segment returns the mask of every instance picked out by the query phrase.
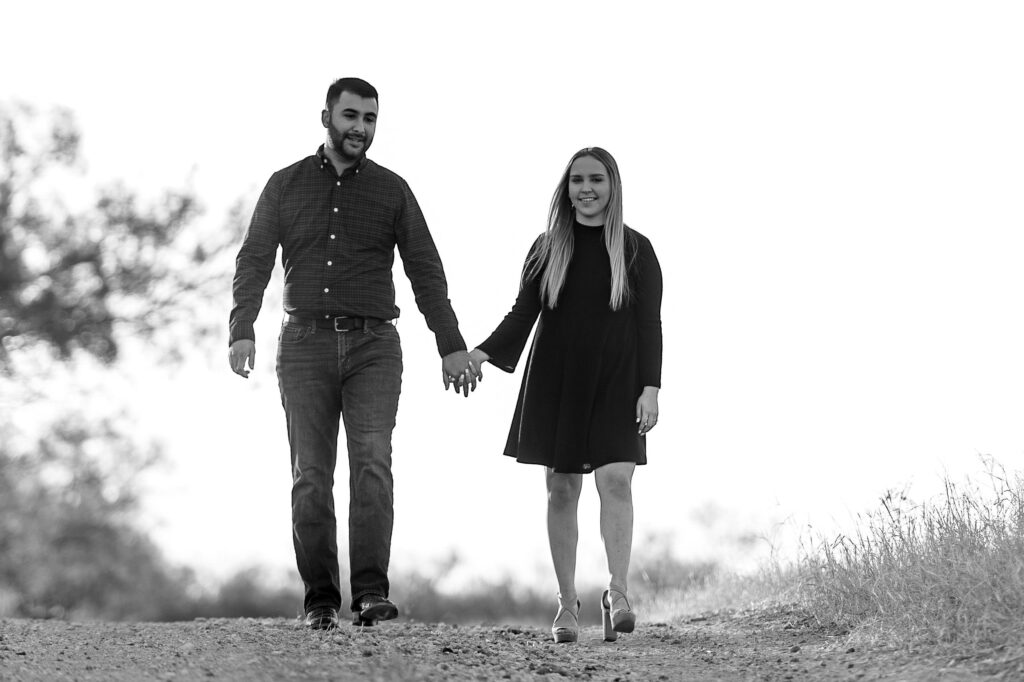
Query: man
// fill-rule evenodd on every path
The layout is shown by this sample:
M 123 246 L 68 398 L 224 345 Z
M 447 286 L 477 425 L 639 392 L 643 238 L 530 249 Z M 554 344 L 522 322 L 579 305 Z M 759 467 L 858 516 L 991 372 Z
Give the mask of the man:
M 389 599 L 388 570 L 393 522 L 392 437 L 401 385 L 402 361 L 392 269 L 397 244 L 420 310 L 436 338 L 446 391 L 452 384 L 466 396 L 475 388 L 480 369 L 471 363 L 449 299 L 441 261 L 413 193 L 402 178 L 365 157 L 374 137 L 378 108 L 377 90 L 359 78 L 342 78 L 330 85 L 321 119 L 328 136 L 315 154 L 273 174 L 259 199 L 237 258 L 229 327 L 229 361 L 233 372 L 247 378 L 255 357 L 254 325 L 279 247 L 283 250 L 285 317 L 279 339 L 277 370 L 291 453 L 293 542 L 299 571 L 305 586 L 305 623 L 313 629 L 336 628 L 341 600 L 333 491 L 340 417 L 344 422 L 349 462 L 349 550 L 353 624 L 368 625 L 397 617 L 398 609 Z

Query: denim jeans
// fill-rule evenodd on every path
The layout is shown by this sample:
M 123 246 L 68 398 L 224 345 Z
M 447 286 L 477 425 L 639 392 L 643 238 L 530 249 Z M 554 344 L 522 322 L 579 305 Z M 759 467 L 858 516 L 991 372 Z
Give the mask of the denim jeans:
M 278 345 L 277 370 L 291 453 L 293 541 L 298 570 L 305 586 L 305 610 L 318 606 L 340 607 L 341 601 L 335 508 L 333 491 L 340 418 L 344 421 L 349 463 L 349 567 L 353 610 L 357 609 L 360 598 L 370 593 L 389 596 L 388 570 L 393 522 L 393 482 L 391 470 L 391 441 L 398 406 L 403 366 L 399 334 L 392 323 L 343 332 L 290 322 L 283 324 Z

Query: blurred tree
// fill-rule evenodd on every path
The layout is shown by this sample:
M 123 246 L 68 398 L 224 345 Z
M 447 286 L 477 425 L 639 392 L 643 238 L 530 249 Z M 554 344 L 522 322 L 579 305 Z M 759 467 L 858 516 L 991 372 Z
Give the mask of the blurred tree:
M 225 230 L 205 231 L 197 224 L 198 201 L 191 191 L 165 191 L 150 206 L 120 183 L 96 189 L 87 186 L 79 153 L 81 137 L 72 115 L 64 109 L 42 115 L 27 105 L 0 103 L 0 615 L 164 619 L 186 612 L 196 586 L 189 570 L 169 566 L 138 524 L 140 475 L 159 458 L 159 448 L 141 441 L 126 410 L 132 399 L 130 391 L 89 392 L 89 388 L 117 375 L 119 352 L 132 339 L 154 346 L 161 362 L 181 360 L 180 347 L 195 348 L 195 338 L 209 334 L 227 315 L 204 304 L 212 298 L 225 296 L 230 280 L 227 250 L 240 233 L 237 209 Z
M 60 415 L 49 425 L 44 438 L 26 441 L 7 423 L 0 425 L 0 586 L 6 595 L 5 615 L 128 619 L 158 618 L 177 606 L 192 584 L 190 571 L 167 567 L 156 547 L 133 525 L 138 507 L 136 476 L 159 455 L 155 447 L 142 451 L 113 419 L 91 424 L 77 414 Z
M 0 105 L 0 370 L 9 371 L 11 352 L 43 343 L 65 359 L 78 349 L 107 362 L 117 358 L 120 337 L 167 338 L 164 332 L 184 321 L 196 332 L 191 315 L 198 301 L 208 299 L 211 289 L 224 290 L 224 270 L 213 263 L 238 236 L 234 234 L 206 233 L 190 228 L 199 212 L 197 198 L 186 190 L 167 191 L 151 206 L 142 206 L 137 194 L 117 182 L 93 192 L 83 187 L 79 150 L 81 137 L 71 113 L 63 109 L 43 116 L 24 104 Z M 164 350 L 175 351 L 173 342 Z

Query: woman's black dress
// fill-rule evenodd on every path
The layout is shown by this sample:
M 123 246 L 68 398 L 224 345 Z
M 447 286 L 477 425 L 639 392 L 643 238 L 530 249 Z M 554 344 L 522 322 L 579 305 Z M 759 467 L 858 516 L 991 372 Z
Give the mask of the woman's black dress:
M 539 313 L 539 320 L 504 453 L 524 463 L 545 465 L 560 473 L 586 473 L 611 462 L 646 463 L 646 438 L 637 434 L 636 404 L 644 386 L 660 387 L 662 355 L 661 305 L 662 281 L 660 266 L 648 239 L 626 227 L 626 255 L 632 294 L 631 302 L 618 311 L 610 310 L 611 271 L 602 228 L 575 224 L 573 228 L 573 254 L 556 308 L 542 307 L 538 275 L 524 282 L 512 310 L 480 348 L 490 356 L 490 362 L 508 373 L 515 369 Z

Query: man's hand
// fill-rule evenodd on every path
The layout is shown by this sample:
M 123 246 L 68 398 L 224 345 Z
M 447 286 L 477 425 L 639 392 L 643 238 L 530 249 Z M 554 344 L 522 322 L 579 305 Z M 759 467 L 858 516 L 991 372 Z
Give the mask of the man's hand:
M 457 351 L 444 357 L 442 361 L 442 368 L 443 380 L 446 392 L 453 384 L 457 395 L 461 388 L 464 395 L 468 397 L 470 390 L 475 391 L 478 379 L 482 379 L 482 372 L 478 363 L 474 362 L 467 351 Z
M 255 353 L 255 341 L 247 339 L 240 339 L 231 344 L 229 351 L 229 363 L 233 372 L 245 378 L 248 378 L 250 370 L 254 368 Z M 248 361 L 249 370 L 245 369 L 246 361 Z
M 638 427 L 638 433 L 643 436 L 652 429 L 657 423 L 659 414 L 658 401 L 659 388 L 651 386 L 645 386 L 641 395 L 638 399 L 636 409 L 636 419 Z

